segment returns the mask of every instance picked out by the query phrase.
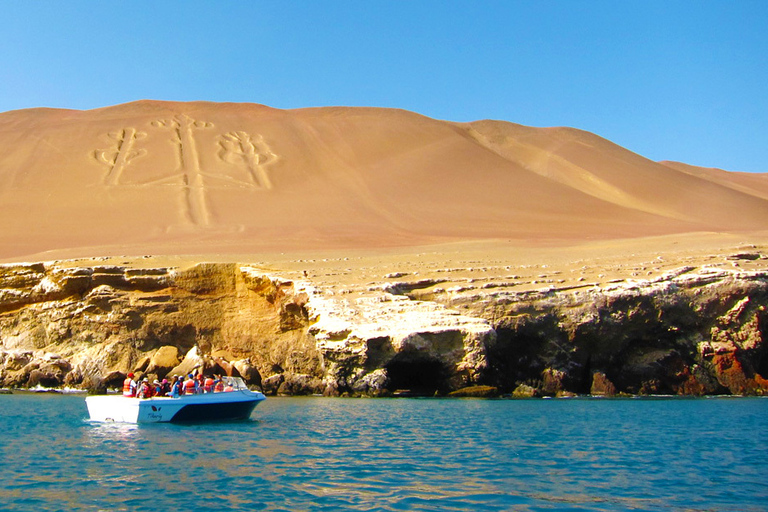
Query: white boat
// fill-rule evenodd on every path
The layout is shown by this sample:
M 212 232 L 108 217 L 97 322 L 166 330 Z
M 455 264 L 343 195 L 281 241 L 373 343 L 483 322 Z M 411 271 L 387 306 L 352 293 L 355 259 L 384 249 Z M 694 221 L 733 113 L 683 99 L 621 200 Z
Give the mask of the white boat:
M 245 419 L 249 417 L 257 404 L 266 399 L 262 393 L 250 391 L 239 377 L 225 377 L 228 391 L 184 395 L 177 397 L 154 397 L 145 399 L 112 395 L 90 396 L 86 397 L 86 403 L 91 421 L 106 422 L 145 423 L 224 420 Z

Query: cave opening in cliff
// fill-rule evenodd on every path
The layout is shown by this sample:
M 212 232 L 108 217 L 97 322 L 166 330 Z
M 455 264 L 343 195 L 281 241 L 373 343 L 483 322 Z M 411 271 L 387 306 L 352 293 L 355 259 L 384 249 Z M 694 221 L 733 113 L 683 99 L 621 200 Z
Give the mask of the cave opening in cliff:
M 385 365 L 388 378 L 387 388 L 393 392 L 398 391 L 420 396 L 429 396 L 447 391 L 447 373 L 443 364 L 439 361 L 428 356 L 416 354 L 399 354 Z
M 541 334 L 539 324 L 545 319 L 537 319 L 537 325 L 533 326 L 531 324 L 518 326 L 514 329 L 497 327 L 497 343 L 488 349 L 488 383 L 498 387 L 503 393 L 511 393 L 520 382 L 535 382 L 541 379 L 542 372 L 545 368 L 542 355 L 546 353 L 548 344 L 545 336 Z

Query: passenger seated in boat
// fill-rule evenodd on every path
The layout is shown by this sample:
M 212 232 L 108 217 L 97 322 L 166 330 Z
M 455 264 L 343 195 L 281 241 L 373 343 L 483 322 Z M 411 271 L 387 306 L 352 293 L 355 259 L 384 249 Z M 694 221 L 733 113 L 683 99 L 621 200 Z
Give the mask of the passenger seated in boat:
M 162 385 L 160 381 L 156 379 L 153 383 L 153 396 L 163 396 L 163 390 Z
M 174 398 L 178 398 L 181 392 L 181 387 L 182 385 L 180 377 L 176 375 L 174 375 L 171 382 L 170 391 L 167 395 Z
M 192 374 L 189 374 L 187 379 L 184 383 L 184 387 L 183 387 L 185 395 L 192 395 L 197 392 L 196 387 L 197 387 L 197 383 Z
M 147 378 L 144 378 L 139 389 L 138 398 L 151 398 L 153 395 L 153 388 L 151 387 Z
M 203 387 L 204 393 L 212 393 L 214 390 L 214 379 L 210 376 L 209 376 L 205 378 Z
M 137 383 L 133 380 L 134 374 L 129 372 L 124 382 L 123 391 L 123 396 L 128 397 L 135 397 L 137 390 Z
M 181 376 L 174 375 L 171 390 L 171 397 L 178 398 L 183 392 L 183 380 Z
M 171 386 L 170 382 L 166 379 L 163 379 L 161 383 L 161 391 L 160 395 L 163 396 L 168 396 L 171 390 Z
M 223 392 L 224 388 L 224 384 L 222 375 L 216 375 L 216 378 L 214 386 L 214 392 L 219 393 L 219 392 Z

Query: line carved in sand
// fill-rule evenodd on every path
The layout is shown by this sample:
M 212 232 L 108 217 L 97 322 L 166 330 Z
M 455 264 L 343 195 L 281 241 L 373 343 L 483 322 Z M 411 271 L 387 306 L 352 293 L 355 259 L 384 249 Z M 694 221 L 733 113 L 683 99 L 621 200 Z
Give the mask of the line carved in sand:
M 121 177 L 126 168 L 134 159 L 147 155 L 147 149 L 136 149 L 136 142 L 145 138 L 148 134 L 131 127 L 108 133 L 109 137 L 115 141 L 113 147 L 94 151 L 93 156 L 97 162 L 108 166 L 108 170 L 102 181 L 105 186 L 136 186 L 141 187 L 161 185 L 180 186 L 180 213 L 188 224 L 195 226 L 209 226 L 212 222 L 212 214 L 209 206 L 208 191 L 212 182 L 227 187 L 235 187 L 254 190 L 271 190 L 273 186 L 266 168 L 278 158 L 271 150 L 260 134 L 250 134 L 244 131 L 231 131 L 217 137 L 218 150 L 216 154 L 221 161 L 238 169 L 245 177 L 241 178 L 222 173 L 205 172 L 202 168 L 195 132 L 213 127 L 213 123 L 196 120 L 185 114 L 180 114 L 168 119 L 158 119 L 150 123 L 153 127 L 168 129 L 172 132 L 171 142 L 175 145 L 177 165 L 175 169 L 161 178 L 129 183 L 121 182 Z
M 221 148 L 219 152 L 219 158 L 226 163 L 242 166 L 245 168 L 249 183 L 257 188 L 269 190 L 272 185 L 266 170 L 265 166 L 275 160 L 276 156 L 269 148 L 260 134 L 254 137 L 243 131 L 233 131 L 219 137 L 219 144 Z
M 209 225 L 211 221 L 211 216 L 207 201 L 204 175 L 201 171 L 199 157 L 193 131 L 213 127 L 212 123 L 195 120 L 185 114 L 180 114 L 169 120 L 157 120 L 152 122 L 152 126 L 169 128 L 173 130 L 175 137 L 174 142 L 178 145 L 179 167 L 182 183 L 182 202 L 184 209 L 184 216 L 192 225 Z
M 114 146 L 108 149 L 98 150 L 94 151 L 94 157 L 99 162 L 107 165 L 109 169 L 103 180 L 104 185 L 109 187 L 119 185 L 122 173 L 132 160 L 147 154 L 146 149 L 134 149 L 135 142 L 146 137 L 146 133 L 129 127 L 116 132 L 109 132 L 108 137 L 115 140 Z

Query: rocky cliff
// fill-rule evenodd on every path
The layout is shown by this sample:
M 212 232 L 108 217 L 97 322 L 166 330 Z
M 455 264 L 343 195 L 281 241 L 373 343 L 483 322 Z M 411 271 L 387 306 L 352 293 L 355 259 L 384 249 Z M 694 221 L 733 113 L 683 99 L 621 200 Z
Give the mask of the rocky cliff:
M 767 331 L 768 271 L 709 265 L 683 267 L 649 279 L 621 279 L 611 283 L 547 284 L 544 288 L 516 291 L 514 283 L 500 281 L 449 286 L 441 279 L 408 279 L 409 275 L 393 274 L 357 290 L 332 288 L 248 265 L 203 263 L 185 269 L 89 264 L 81 261 L 0 265 L 0 382 L 4 387 L 62 386 L 97 388 L 118 385 L 128 371 L 159 378 L 197 368 L 207 372 L 238 374 L 269 393 L 338 395 L 443 394 L 470 387 L 525 396 L 645 394 L 763 394 L 768 392 L 768 354 Z M 734 258 L 763 258 L 758 254 L 743 254 Z
M 320 357 L 306 328 L 306 296 L 294 293 L 292 283 L 270 278 L 249 268 L 231 264 L 200 264 L 186 270 L 108 266 L 76 267 L 37 263 L 0 266 L 0 375 L 5 386 L 80 386 L 115 385 L 129 371 L 165 377 L 169 373 L 189 372 L 196 367 L 230 373 L 237 372 L 253 384 L 260 384 L 260 373 L 306 373 L 321 376 Z

